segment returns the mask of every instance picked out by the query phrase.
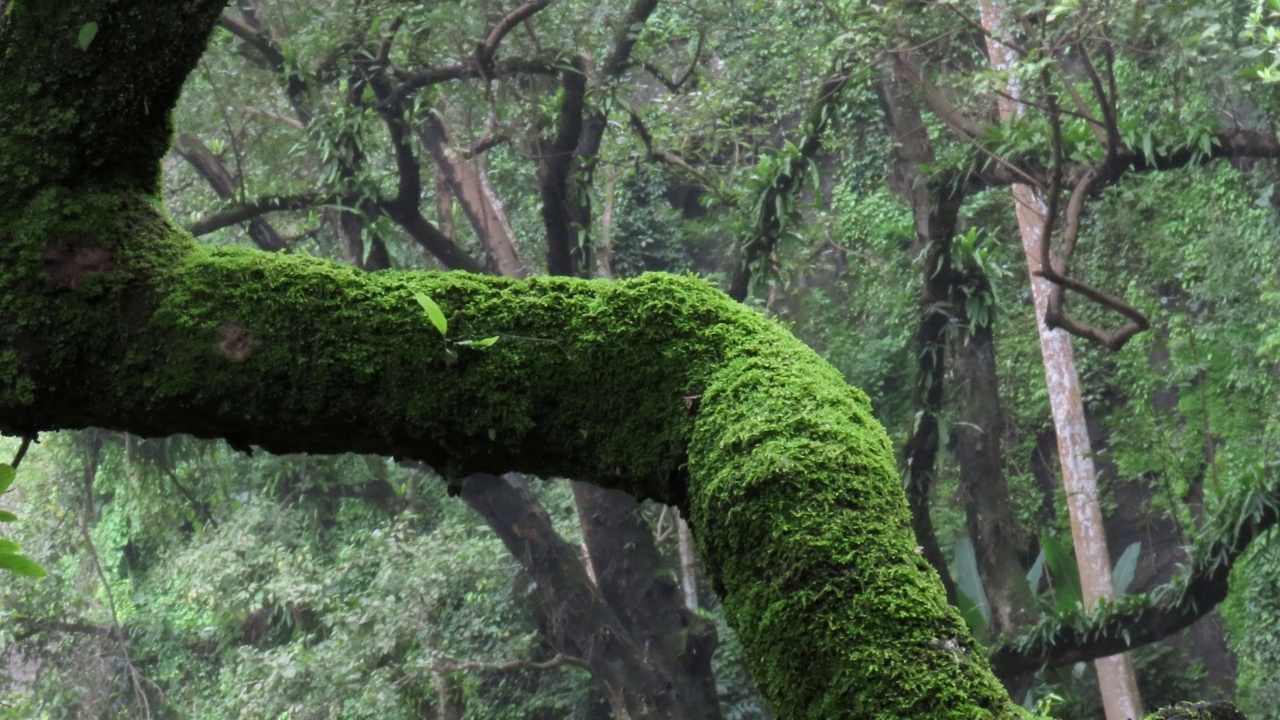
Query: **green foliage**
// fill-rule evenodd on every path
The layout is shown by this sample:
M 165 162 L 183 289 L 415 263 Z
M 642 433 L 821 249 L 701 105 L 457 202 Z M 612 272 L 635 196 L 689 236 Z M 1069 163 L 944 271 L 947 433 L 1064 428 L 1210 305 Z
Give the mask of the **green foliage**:
M 1232 592 L 1222 612 L 1230 630 L 1232 644 L 1239 666 L 1237 703 L 1248 716 L 1257 720 L 1275 720 L 1280 717 L 1280 683 L 1276 683 L 1275 668 L 1280 661 L 1280 549 L 1277 545 L 1276 532 L 1272 531 L 1254 543 L 1247 555 L 1233 571 L 1231 579 Z
M 21 545 L 14 541 L 0 538 L 0 569 L 19 575 L 35 577 L 42 577 L 46 575 L 46 570 L 29 557 L 23 554 Z M 16 470 L 12 465 L 0 464 L 0 496 L 9 491 L 16 477 Z M 5 510 L 0 510 L 0 523 L 10 523 L 17 520 L 17 516 L 12 512 Z

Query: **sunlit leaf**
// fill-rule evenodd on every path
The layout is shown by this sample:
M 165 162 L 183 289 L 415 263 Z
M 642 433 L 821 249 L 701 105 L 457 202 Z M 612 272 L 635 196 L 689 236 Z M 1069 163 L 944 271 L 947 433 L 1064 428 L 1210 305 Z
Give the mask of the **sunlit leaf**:
M 7 570 L 20 575 L 35 577 L 42 577 L 46 575 L 46 570 L 37 563 L 29 558 L 21 555 L 0 553 L 0 569 Z
M 438 304 L 425 294 L 421 292 L 416 292 L 414 296 L 417 302 L 421 305 L 429 320 L 436 328 L 442 336 L 446 336 L 448 327 L 447 319 Z

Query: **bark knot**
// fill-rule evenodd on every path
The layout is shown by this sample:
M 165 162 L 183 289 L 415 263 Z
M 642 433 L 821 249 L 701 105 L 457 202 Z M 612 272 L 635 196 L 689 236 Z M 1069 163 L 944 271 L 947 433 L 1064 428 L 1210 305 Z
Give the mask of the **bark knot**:
M 243 361 L 251 355 L 254 347 L 257 343 L 257 339 L 248 329 L 237 323 L 222 323 L 218 328 L 218 348 L 224 355 L 233 361 Z
M 104 273 L 112 269 L 114 262 L 114 255 L 112 251 L 102 246 L 92 234 L 73 234 L 60 237 L 44 249 L 42 256 L 44 270 L 58 288 L 73 289 L 85 278 Z

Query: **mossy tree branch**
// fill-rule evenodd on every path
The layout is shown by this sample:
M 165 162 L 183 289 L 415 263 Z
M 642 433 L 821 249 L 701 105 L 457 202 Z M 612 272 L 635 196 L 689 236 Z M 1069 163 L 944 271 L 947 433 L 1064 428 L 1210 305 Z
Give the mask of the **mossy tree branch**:
M 26 435 L 43 430 L 100 426 L 151 436 L 183 432 L 286 452 L 362 452 L 422 459 L 453 477 L 510 470 L 599 479 L 600 484 L 687 509 L 730 618 L 743 638 L 756 678 L 780 715 L 791 717 L 1013 718 L 1015 712 L 915 547 L 887 439 L 870 415 L 866 398 L 785 331 L 694 279 L 656 276 L 615 284 L 565 279 L 510 280 L 461 274 L 364 273 L 320 260 L 198 245 L 171 223 L 157 202 L 159 164 L 170 142 L 167 115 L 220 12 L 222 1 L 96 0 L 52 4 L 34 1 L 13 3 L 0 30 L 0 107 L 23 122 L 0 128 L 0 318 L 0 430 Z M 429 294 L 449 315 L 447 338 L 415 311 L 414 292 Z M 100 28 L 86 51 L 76 41 L 84 22 Z M 488 350 L 456 342 L 492 335 L 502 339 Z M 683 398 L 702 396 L 692 410 Z

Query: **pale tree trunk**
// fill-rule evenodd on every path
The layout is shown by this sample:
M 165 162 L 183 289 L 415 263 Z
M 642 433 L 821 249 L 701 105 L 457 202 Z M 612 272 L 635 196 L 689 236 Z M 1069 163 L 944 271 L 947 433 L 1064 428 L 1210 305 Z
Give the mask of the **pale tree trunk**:
M 1053 283 L 1035 273 L 1040 270 L 1047 206 L 1030 186 L 1016 184 L 1012 187 L 1015 203 L 1015 211 L 1028 264 L 1050 403 L 1056 429 L 1060 460 L 1085 606 L 1093 610 L 1101 598 L 1114 598 L 1109 551 L 1098 496 L 1095 473 L 1070 335 L 1061 329 L 1049 329 L 1044 320 Z M 1131 657 L 1127 653 L 1094 660 L 1106 720 L 1131 720 L 1141 717 L 1141 703 Z M 1007 69 L 1016 58 L 1012 50 L 993 39 L 1002 33 L 1003 7 L 987 0 L 980 0 L 983 27 L 988 31 L 988 53 L 997 70 Z M 1016 79 L 1010 78 L 1006 94 L 998 100 L 999 116 L 1005 121 L 1021 111 L 1016 101 L 1022 91 Z M 1055 267 L 1062 261 L 1054 256 Z
M 696 612 L 698 608 L 698 602 L 696 578 L 696 562 L 693 546 L 693 538 L 688 524 L 678 510 L 672 509 L 676 514 L 680 568 L 681 585 L 685 607 L 690 611 Z

